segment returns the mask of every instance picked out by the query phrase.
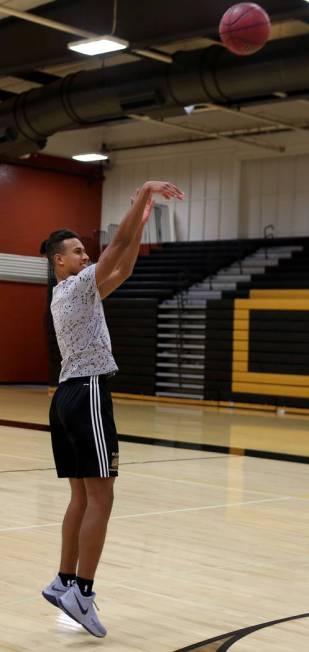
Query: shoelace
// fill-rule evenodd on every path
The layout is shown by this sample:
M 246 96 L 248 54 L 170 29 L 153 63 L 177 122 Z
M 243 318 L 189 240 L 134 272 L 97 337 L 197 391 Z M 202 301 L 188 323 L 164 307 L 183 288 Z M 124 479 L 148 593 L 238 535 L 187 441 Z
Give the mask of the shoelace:
M 93 604 L 94 604 L 97 610 L 97 611 L 101 611 L 100 610 L 98 606 L 94 600 L 93 599 Z

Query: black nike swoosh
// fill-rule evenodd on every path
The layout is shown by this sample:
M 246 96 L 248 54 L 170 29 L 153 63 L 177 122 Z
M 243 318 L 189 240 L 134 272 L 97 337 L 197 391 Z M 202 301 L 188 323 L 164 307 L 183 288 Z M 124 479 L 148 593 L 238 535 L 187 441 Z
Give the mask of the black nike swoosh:
M 64 589 L 58 589 L 54 584 L 52 587 L 52 591 L 53 590 L 57 592 L 64 592 L 66 589 L 66 587 L 62 588 Z
M 86 615 L 88 613 L 89 607 L 85 610 L 82 606 L 79 600 L 75 594 L 75 596 L 76 600 L 81 611 L 83 615 Z

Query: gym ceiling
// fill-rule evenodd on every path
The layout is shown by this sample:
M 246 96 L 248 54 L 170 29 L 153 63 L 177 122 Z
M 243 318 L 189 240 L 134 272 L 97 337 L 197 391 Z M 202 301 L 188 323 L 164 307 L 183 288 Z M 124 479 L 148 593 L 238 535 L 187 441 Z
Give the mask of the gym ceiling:
M 250 57 L 238 57 L 227 52 L 219 43 L 218 27 L 222 14 L 233 4 L 233 0 L 126 0 L 54 0 L 53 2 L 10 0 L 0 4 L 0 157 L 18 157 L 37 151 L 53 155 L 68 157 L 81 152 L 106 150 L 111 153 L 123 149 L 191 141 L 238 142 L 271 154 L 282 152 L 307 142 L 309 152 L 309 3 L 304 0 L 266 0 L 259 3 L 269 13 L 272 23 L 271 41 L 257 54 Z M 129 42 L 129 48 L 123 53 L 90 57 L 74 53 L 67 48 L 68 42 L 80 40 L 83 32 L 93 35 L 113 34 Z M 38 17 L 37 23 L 27 19 L 27 14 Z M 46 20 L 58 25 L 48 26 Z M 17 11 L 24 15 L 10 15 Z

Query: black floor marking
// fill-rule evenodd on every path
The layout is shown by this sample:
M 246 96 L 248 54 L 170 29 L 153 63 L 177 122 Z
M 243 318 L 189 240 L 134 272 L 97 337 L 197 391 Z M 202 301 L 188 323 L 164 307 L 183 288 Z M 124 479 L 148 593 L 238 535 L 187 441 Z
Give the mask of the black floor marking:
M 204 457 L 206 456 L 201 457 L 191 458 L 167 459 L 155 460 L 135 461 L 131 462 L 124 462 L 119 464 L 119 466 L 130 465 L 147 464 L 158 463 L 173 462 L 190 461 L 207 460 L 211 461 L 213 460 L 222 459 L 223 455 L 219 455 L 221 456 Z
M 15 428 L 26 429 L 36 430 L 43 431 L 50 431 L 50 426 L 45 424 L 40 424 L 27 422 L 23 422 L 11 420 L 8 420 L 0 419 L 0 426 L 7 426 Z
M 253 626 L 230 632 L 226 634 L 206 640 L 196 644 L 190 645 L 184 648 L 178 649 L 174 652 L 188 652 L 192 650 L 200 650 L 200 652 L 225 652 L 232 647 L 232 645 L 241 639 L 259 630 L 274 626 L 278 624 L 300 619 L 309 618 L 309 613 L 305 613 L 298 615 L 284 618 L 260 624 Z M 293 652 L 297 650 L 297 642 L 293 650 Z
M 179 441 L 165 439 L 142 437 L 134 435 L 118 434 L 119 441 L 125 441 L 131 443 L 135 443 L 147 445 L 153 445 L 188 450 L 193 450 L 217 453 L 224 455 L 235 455 L 249 457 L 251 457 L 296 463 L 309 464 L 309 456 L 303 456 L 294 454 L 282 453 L 270 451 L 263 451 L 252 449 L 247 449 L 218 445 L 199 443 Z
M 190 458 L 172 459 L 152 460 L 125 462 L 120 463 L 119 466 L 132 465 L 139 465 L 157 463 L 168 462 L 191 461 L 203 460 L 207 460 L 211 461 L 215 459 L 222 459 L 222 455 L 217 457 L 206 457 Z M 28 472 L 43 471 L 56 470 L 55 466 L 51 467 L 42 468 L 20 469 L 11 469 L 1 470 L 0 474 L 13 473 Z M 1 452 L 0 455 L 1 458 Z
M 188 450 L 193 450 L 209 452 L 227 455 L 231 454 L 235 455 L 295 463 L 309 464 L 309 456 L 277 452 L 273 451 L 265 451 L 246 448 L 247 449 L 218 445 L 180 441 L 124 434 L 118 434 L 119 441 L 146 445 L 150 445 L 174 448 Z M 49 432 L 51 426 L 40 424 L 33 424 L 26 422 L 13 421 L 0 419 L 0 426 L 5 426 Z
M 40 468 L 24 469 L 12 469 L 2 470 L 1 469 L 0 474 L 12 473 L 29 472 L 42 471 L 55 470 L 55 467 L 48 467 L 44 468 Z

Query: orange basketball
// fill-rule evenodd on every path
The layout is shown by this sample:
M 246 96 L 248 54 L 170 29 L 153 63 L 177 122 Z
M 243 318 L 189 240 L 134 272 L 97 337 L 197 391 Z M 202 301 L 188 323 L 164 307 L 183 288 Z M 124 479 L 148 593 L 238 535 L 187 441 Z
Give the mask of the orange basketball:
M 235 54 L 244 56 L 253 54 L 262 48 L 268 40 L 270 34 L 271 24 L 269 17 L 265 10 L 255 3 L 246 2 L 234 5 L 227 10 L 221 19 L 219 29 L 221 39 L 226 48 Z

